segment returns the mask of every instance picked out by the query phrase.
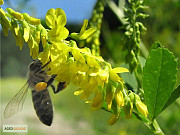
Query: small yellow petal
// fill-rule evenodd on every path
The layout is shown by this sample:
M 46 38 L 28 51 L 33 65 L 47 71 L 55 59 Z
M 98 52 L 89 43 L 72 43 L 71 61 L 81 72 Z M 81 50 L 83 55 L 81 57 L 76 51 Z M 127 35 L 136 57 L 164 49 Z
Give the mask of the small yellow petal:
M 109 74 L 108 71 L 104 70 L 99 69 L 101 70 L 99 70 L 99 75 L 102 81 L 108 83 Z
M 121 67 L 115 67 L 117 68 L 113 68 L 112 71 L 114 71 L 116 73 L 120 73 L 129 72 L 129 70 L 125 68 Z
M 119 82 L 120 81 L 120 77 L 115 73 L 117 72 L 115 72 L 111 69 L 110 68 L 109 73 L 110 79 L 116 82 Z
M 73 57 L 74 55 L 75 60 L 82 62 L 80 63 L 85 63 L 85 60 L 83 56 L 78 50 L 74 49 L 72 51 Z
M 88 54 L 86 58 L 87 60 L 87 64 L 91 67 L 95 67 L 99 69 L 100 67 L 98 63 L 95 58 L 89 55 Z
M 24 28 L 24 35 L 23 36 L 26 43 L 29 39 L 29 28 Z
M 109 111 L 111 110 L 112 102 L 112 101 L 114 97 L 114 87 L 112 85 L 108 84 L 107 83 L 106 90 L 106 97 L 107 107 Z
M 41 24 L 41 20 L 39 19 L 34 18 L 30 16 L 28 15 L 30 14 L 24 13 L 23 12 L 23 16 L 25 20 L 29 23 L 33 25 L 37 25 Z
M 12 12 L 12 14 L 15 18 L 20 20 L 23 19 L 23 15 L 21 13 L 17 12 L 13 11 L 15 12 Z

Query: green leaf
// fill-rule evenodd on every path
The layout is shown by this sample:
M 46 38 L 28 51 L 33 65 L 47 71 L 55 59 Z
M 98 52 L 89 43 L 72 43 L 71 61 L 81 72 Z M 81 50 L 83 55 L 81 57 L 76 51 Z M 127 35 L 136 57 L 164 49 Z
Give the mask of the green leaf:
M 140 56 L 139 59 L 140 65 L 142 69 L 143 69 L 143 68 L 145 65 L 146 59 L 144 57 Z
M 143 86 L 145 97 L 146 102 L 148 109 L 149 115 L 152 120 L 156 118 L 160 113 L 171 95 L 172 91 L 173 93 L 174 86 L 176 82 L 177 64 L 177 63 L 173 54 L 167 49 L 157 47 L 159 48 L 153 49 L 151 50 L 149 55 L 146 61 L 145 66 L 143 70 Z
M 180 97 L 180 84 L 173 92 L 168 100 L 165 105 L 162 111 L 172 104 L 176 99 Z
M 151 49 L 151 50 L 154 49 L 161 48 L 161 46 L 160 42 L 156 41 L 156 42 L 152 44 Z

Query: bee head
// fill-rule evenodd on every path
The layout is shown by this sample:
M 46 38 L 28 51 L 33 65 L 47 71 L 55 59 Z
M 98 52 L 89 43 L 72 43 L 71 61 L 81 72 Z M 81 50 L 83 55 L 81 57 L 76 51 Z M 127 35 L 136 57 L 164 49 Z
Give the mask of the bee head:
M 29 65 L 29 69 L 32 71 L 33 71 L 37 70 L 41 68 L 42 64 L 39 60 L 35 60 Z

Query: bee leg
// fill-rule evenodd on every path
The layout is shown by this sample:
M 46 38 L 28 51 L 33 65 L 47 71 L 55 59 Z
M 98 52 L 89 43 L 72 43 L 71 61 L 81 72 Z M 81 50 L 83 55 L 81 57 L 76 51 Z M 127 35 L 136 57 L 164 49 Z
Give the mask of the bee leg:
M 47 85 L 48 86 L 52 84 L 54 80 L 57 75 L 52 75 L 50 79 L 48 80 Z
M 54 93 L 55 93 L 55 86 L 51 84 L 52 85 L 50 85 Z
M 55 90 L 53 90 L 55 94 L 61 91 L 65 88 L 67 87 L 66 82 L 59 82 L 58 85 L 56 92 Z

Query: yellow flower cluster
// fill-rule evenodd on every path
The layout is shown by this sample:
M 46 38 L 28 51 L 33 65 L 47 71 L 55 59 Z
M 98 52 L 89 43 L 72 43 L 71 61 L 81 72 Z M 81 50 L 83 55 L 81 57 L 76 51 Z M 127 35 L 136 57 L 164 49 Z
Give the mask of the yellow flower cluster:
M 66 16 L 63 10 L 59 8 L 55 9 L 51 9 L 47 12 L 46 17 L 46 23 L 49 29 L 45 29 L 41 24 L 40 20 L 32 17 L 25 13 L 22 14 L 13 10 L 8 7 L 8 19 L 5 12 L 0 8 L 1 18 L 1 24 L 6 36 L 8 33 L 8 29 L 10 29 L 16 38 L 17 44 L 22 50 L 23 43 L 24 41 L 28 43 L 30 50 L 30 55 L 34 58 L 38 58 L 44 64 L 51 60 L 47 67 L 48 69 L 47 74 L 51 75 L 55 74 L 57 75 L 55 79 L 59 82 L 66 82 L 67 86 L 71 82 L 75 84 L 78 88 L 74 93 L 74 95 L 80 95 L 80 98 L 86 101 L 86 103 L 91 103 L 92 109 L 97 110 L 103 108 L 113 113 L 113 116 L 110 118 L 109 123 L 111 125 L 117 121 L 119 117 L 121 111 L 123 108 L 127 118 L 130 118 L 132 113 L 133 103 L 135 103 L 138 110 L 140 112 L 145 116 L 147 116 L 147 110 L 146 105 L 139 100 L 131 100 L 127 95 L 124 89 L 123 85 L 123 81 L 121 77 L 119 77 L 118 73 L 128 72 L 127 68 L 118 67 L 113 69 L 110 64 L 106 62 L 100 57 L 93 56 L 89 48 L 78 48 L 76 43 L 73 39 L 69 41 L 65 38 L 70 37 L 76 40 L 81 40 L 89 38 L 97 30 L 93 28 L 90 28 L 86 30 L 88 21 L 86 19 L 79 33 L 72 33 L 69 35 L 69 30 L 65 27 L 66 23 Z M 42 41 L 43 51 L 39 53 L 39 46 L 40 41 Z M 36 89 L 40 91 L 39 86 L 43 85 L 45 88 L 44 84 L 39 84 Z
M 46 44 L 47 35 L 47 31 L 41 24 L 41 23 L 40 19 L 37 19 L 30 16 L 26 13 L 22 13 L 22 14 L 13 10 L 14 9 L 8 8 L 6 9 L 8 13 L 6 13 L 1 7 L 0 9 L 1 23 L 5 36 L 8 36 L 8 30 L 11 30 L 16 40 L 16 45 L 20 47 L 20 49 L 21 51 L 24 43 L 25 42 L 27 42 L 30 49 L 30 57 L 31 55 L 33 59 L 36 59 L 38 57 L 39 51 L 39 44 L 42 39 L 43 46 L 45 44 Z
M 50 69 L 47 74 L 56 74 L 56 80 L 60 82 L 66 82 L 68 85 L 71 81 L 80 88 L 73 93 L 76 95 L 80 95 L 80 98 L 84 100 L 89 103 L 92 103 L 92 107 L 95 111 L 101 108 L 106 101 L 107 105 L 107 110 L 110 111 L 114 109 L 116 113 L 116 117 L 119 116 L 119 111 L 117 111 L 117 108 L 121 108 L 124 104 L 124 100 L 122 91 L 123 85 L 122 80 L 117 73 L 129 72 L 126 68 L 121 67 L 112 69 L 111 65 L 105 61 L 100 57 L 93 56 L 88 48 L 79 49 L 77 46 L 75 41 L 71 40 L 70 41 L 64 40 L 68 37 L 69 31 L 64 27 L 66 23 L 66 18 L 65 14 L 63 10 L 58 8 L 59 9 L 51 9 L 47 12 L 46 17 L 46 23 L 50 29 L 48 32 L 49 40 L 50 43 L 44 46 L 44 51 L 39 54 L 39 58 L 44 64 L 48 62 L 51 57 L 51 61 L 48 66 Z M 87 24 L 86 19 L 81 29 L 80 34 L 73 33 L 69 36 L 75 39 L 79 39 L 83 37 L 89 37 L 94 31 L 94 29 L 90 29 L 86 30 Z M 114 108 L 113 109 L 113 104 L 116 104 Z M 110 81 L 114 82 L 114 86 Z

